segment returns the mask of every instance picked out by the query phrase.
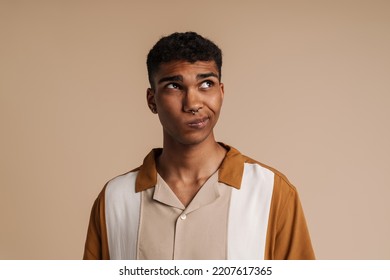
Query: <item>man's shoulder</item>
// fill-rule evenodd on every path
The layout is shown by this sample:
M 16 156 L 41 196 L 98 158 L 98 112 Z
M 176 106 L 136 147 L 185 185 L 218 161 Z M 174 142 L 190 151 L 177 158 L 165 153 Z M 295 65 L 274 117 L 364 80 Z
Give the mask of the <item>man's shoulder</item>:
M 127 187 L 130 185 L 134 186 L 136 179 L 138 173 L 140 169 L 140 167 L 138 167 L 136 168 L 131 170 L 125 173 L 119 175 L 109 180 L 106 184 L 105 188 L 116 188 Z
M 138 171 L 139 173 L 139 168 L 137 168 L 117 176 L 113 178 L 107 182 L 98 196 L 97 200 L 99 204 L 103 203 L 102 206 L 108 203 L 111 207 L 115 207 L 114 205 L 120 206 L 122 202 L 128 198 L 133 198 L 131 197 L 137 198 L 139 194 L 135 191 L 135 187 Z
M 280 184 L 290 188 L 294 190 L 295 192 L 296 188 L 294 186 L 284 174 L 277 169 L 261 162 L 254 159 L 245 155 L 241 155 L 244 157 L 245 163 L 249 164 L 253 164 L 259 166 L 261 171 L 266 172 L 271 172 L 274 176 L 274 180 Z
M 265 176 L 269 178 L 272 177 L 274 182 L 274 186 L 275 188 L 284 190 L 286 192 L 297 192 L 295 187 L 284 174 L 277 169 L 244 154 L 242 154 L 236 149 L 230 146 L 223 144 L 226 148 L 227 147 L 232 155 L 231 157 L 236 159 L 234 164 L 237 169 L 242 163 L 244 172 L 245 167 L 253 170 L 252 172 L 258 175 L 261 177 Z
M 127 172 L 117 176 L 109 180 L 105 185 L 102 191 L 103 195 L 109 191 L 114 191 L 119 193 L 123 191 L 129 191 L 137 193 L 152 187 L 155 185 L 157 176 L 156 175 L 157 173 L 155 165 L 155 157 L 161 152 L 162 148 L 157 148 L 151 150 L 146 156 L 143 161 L 141 165 Z
M 298 197 L 298 192 L 296 188 L 283 173 L 273 167 L 272 167 L 247 156 L 243 155 L 245 165 L 249 165 L 253 170 L 252 173 L 256 172 L 256 178 L 262 178 L 261 181 L 267 182 L 272 185 L 272 199 L 273 203 L 282 205 L 286 205 L 289 203 L 293 203 L 297 201 Z

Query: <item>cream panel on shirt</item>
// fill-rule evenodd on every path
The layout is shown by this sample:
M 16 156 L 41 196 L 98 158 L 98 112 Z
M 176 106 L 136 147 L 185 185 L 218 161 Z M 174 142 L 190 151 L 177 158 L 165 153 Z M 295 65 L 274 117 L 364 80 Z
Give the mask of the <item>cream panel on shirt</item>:
M 274 173 L 268 169 L 264 168 L 257 164 L 252 164 L 244 163 L 244 172 L 240 190 L 232 189 L 229 214 L 228 237 L 228 259 L 264 259 L 264 255 L 266 243 L 267 228 L 274 183 Z
M 136 259 L 137 237 L 140 213 L 140 193 L 136 193 L 134 189 L 135 182 L 138 172 L 131 172 L 115 178 L 108 183 L 105 193 L 105 211 L 107 227 L 108 242 L 110 259 Z

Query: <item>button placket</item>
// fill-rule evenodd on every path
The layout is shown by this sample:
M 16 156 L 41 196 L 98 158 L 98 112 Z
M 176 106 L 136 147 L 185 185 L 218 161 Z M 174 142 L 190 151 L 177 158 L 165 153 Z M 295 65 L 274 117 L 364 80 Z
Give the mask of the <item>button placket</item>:
M 187 224 L 186 220 L 187 218 L 187 212 L 186 214 L 184 210 L 178 217 L 176 221 L 175 233 L 174 238 L 174 246 L 173 259 L 180 259 L 182 254 L 183 246 L 184 246 L 183 241 L 185 238 L 184 234 L 185 235 Z

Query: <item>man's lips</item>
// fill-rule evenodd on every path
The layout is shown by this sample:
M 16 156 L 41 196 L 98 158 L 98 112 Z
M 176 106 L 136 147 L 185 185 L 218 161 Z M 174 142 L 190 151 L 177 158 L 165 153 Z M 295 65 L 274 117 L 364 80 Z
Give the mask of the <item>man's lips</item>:
M 194 128 L 202 128 L 206 126 L 209 120 L 209 118 L 208 117 L 204 117 L 202 118 L 197 118 L 192 120 L 187 123 L 188 126 Z

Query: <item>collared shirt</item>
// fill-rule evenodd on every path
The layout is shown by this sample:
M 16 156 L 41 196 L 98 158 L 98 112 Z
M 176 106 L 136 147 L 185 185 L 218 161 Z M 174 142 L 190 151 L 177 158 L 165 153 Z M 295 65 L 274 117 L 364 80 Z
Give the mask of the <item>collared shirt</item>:
M 233 148 L 223 144 L 228 151 L 218 171 L 207 180 L 187 207 L 183 205 L 156 170 L 156 159 L 163 150 L 154 148 L 147 156 L 141 166 L 108 182 L 93 205 L 83 259 L 315 259 L 302 209 L 296 190 L 281 173 L 243 155 Z

